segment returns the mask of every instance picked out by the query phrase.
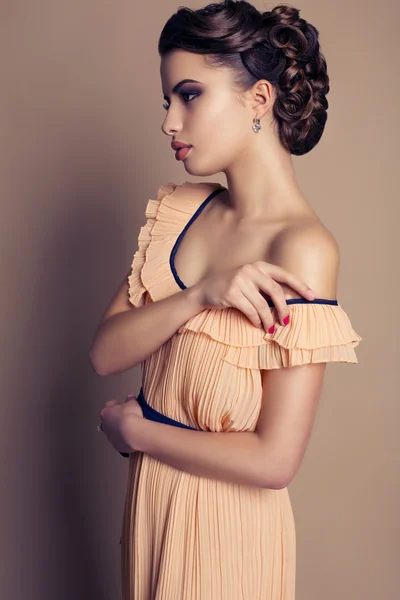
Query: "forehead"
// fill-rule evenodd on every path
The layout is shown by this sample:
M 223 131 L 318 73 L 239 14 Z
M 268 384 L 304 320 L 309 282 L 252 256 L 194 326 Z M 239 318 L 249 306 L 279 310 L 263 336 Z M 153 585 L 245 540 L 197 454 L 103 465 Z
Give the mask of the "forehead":
M 201 82 L 208 83 L 216 82 L 221 79 L 222 74 L 226 70 L 219 68 L 220 69 L 212 68 L 206 59 L 206 55 L 194 53 L 179 49 L 175 49 L 162 57 L 160 67 L 160 74 L 164 93 L 169 93 L 175 84 L 184 79 L 193 79 Z

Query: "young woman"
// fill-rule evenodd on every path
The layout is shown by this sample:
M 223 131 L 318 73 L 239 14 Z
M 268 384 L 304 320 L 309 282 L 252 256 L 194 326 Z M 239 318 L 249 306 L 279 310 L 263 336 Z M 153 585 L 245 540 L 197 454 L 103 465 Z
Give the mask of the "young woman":
M 138 398 L 129 396 L 122 405 L 112 399 L 101 412 L 101 429 L 118 452 L 129 458 L 129 473 L 122 528 L 121 551 L 123 600 L 294 600 L 295 591 L 296 544 L 293 514 L 287 487 L 301 466 L 313 425 L 327 361 L 358 363 L 354 349 L 361 339 L 337 299 L 339 252 L 336 242 L 305 197 L 297 183 L 291 156 L 307 154 L 320 140 L 327 118 L 328 75 L 316 28 L 299 17 L 299 10 L 282 4 L 262 14 L 250 3 L 228 0 L 195 11 L 181 7 L 167 22 L 160 36 L 161 75 L 166 114 L 162 129 L 189 175 L 206 177 L 223 171 L 227 179 L 227 187 L 211 182 L 160 185 L 156 199 L 149 200 L 131 268 L 98 327 L 89 356 L 94 369 L 101 375 L 116 374 L 141 363 L 142 385 Z

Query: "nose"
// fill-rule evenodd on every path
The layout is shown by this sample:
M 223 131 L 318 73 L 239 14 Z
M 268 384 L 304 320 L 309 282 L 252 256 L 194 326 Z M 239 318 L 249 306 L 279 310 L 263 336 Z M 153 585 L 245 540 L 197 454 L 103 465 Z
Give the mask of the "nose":
M 176 133 L 180 131 L 180 127 L 168 127 L 168 128 L 163 124 L 161 127 L 161 129 L 165 135 L 170 136 L 174 136 L 178 134 Z
M 168 113 L 162 124 L 161 128 L 164 134 L 171 136 L 175 135 L 182 130 L 182 124 L 179 118 L 175 112 L 175 118 L 170 108 Z

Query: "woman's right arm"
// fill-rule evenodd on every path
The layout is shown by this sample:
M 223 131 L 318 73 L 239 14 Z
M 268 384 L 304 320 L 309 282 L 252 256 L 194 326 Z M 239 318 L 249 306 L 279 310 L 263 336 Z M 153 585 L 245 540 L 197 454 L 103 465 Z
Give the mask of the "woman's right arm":
M 98 327 L 89 351 L 89 360 L 93 369 L 97 374 L 102 376 L 121 373 L 132 368 L 144 360 L 166 342 L 185 323 L 204 309 L 197 301 L 198 295 L 193 287 L 184 289 L 164 299 L 137 307 L 132 306 L 128 300 L 128 282 L 126 276 Z
M 137 307 L 132 307 L 128 300 L 128 275 L 126 276 L 99 325 L 89 352 L 89 360 L 96 373 L 100 375 L 116 374 L 130 369 L 143 361 L 165 343 L 184 324 L 194 316 L 206 309 L 222 310 L 229 307 L 234 307 L 246 315 L 255 327 L 263 327 L 267 331 L 274 323 L 274 318 L 263 293 L 272 299 L 282 325 L 288 324 L 285 320 L 289 312 L 281 282 L 309 299 L 309 286 L 295 275 L 278 266 L 262 261 L 257 262 L 226 270 L 202 280 L 197 284 L 161 300 Z

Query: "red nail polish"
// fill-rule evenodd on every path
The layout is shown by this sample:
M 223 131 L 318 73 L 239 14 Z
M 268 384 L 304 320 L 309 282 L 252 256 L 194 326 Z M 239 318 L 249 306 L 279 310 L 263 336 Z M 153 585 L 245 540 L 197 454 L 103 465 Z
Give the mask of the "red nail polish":
M 268 329 L 268 333 L 272 333 L 271 334 L 274 332 L 275 328 L 274 324 L 272 327 Z
M 288 314 L 284 319 L 283 321 L 284 325 L 288 325 L 290 318 L 290 317 Z

